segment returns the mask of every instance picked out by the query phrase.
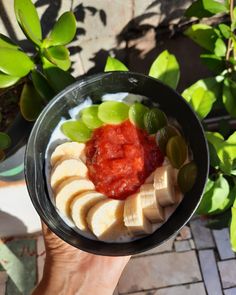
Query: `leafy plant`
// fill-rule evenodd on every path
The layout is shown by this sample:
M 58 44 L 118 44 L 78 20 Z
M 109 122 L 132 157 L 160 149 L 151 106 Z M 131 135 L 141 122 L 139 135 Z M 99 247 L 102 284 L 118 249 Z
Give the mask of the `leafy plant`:
M 33 43 L 34 49 L 34 54 L 30 55 L 23 51 L 23 49 L 6 36 L 0 33 L 0 88 L 6 88 L 7 91 L 22 84 L 22 89 L 19 101 L 19 105 L 21 113 L 26 120 L 33 121 L 37 118 L 42 109 L 55 94 L 76 80 L 68 71 L 71 65 L 69 55 L 69 51 L 65 46 L 73 40 L 76 32 L 76 21 L 73 13 L 69 11 L 62 14 L 54 25 L 49 35 L 43 39 L 40 21 L 36 9 L 31 0 L 14 0 L 14 7 L 15 15 L 18 23 L 29 42 Z M 4 159 L 4 150 L 10 146 L 11 139 L 5 132 L 0 132 L 0 159 Z M 4 119 L 0 112 L 0 120 Z
M 182 92 L 182 95 L 195 111 L 205 127 L 205 134 L 208 142 L 210 154 L 210 163 L 211 167 L 208 181 L 199 207 L 196 213 L 209 216 L 209 227 L 218 228 L 229 225 L 230 229 L 230 237 L 233 251 L 236 251 L 236 146 L 236 132 L 231 131 L 227 123 L 227 139 L 219 132 L 212 132 L 208 127 L 206 118 L 211 112 L 220 107 L 222 111 L 228 113 L 230 118 L 236 118 L 236 36 L 234 32 L 236 28 L 236 8 L 234 8 L 232 0 L 222 3 L 212 0 L 197 0 L 186 10 L 186 16 L 202 18 L 212 16 L 219 13 L 230 14 L 230 24 L 219 24 L 214 27 L 201 23 L 194 24 L 183 33 L 203 48 L 204 53 L 200 55 L 201 60 L 206 64 L 213 73 L 213 76 L 206 78 L 197 81 Z M 171 87 L 176 89 L 179 79 L 179 65 L 174 55 L 165 50 L 156 58 L 150 68 L 149 75 L 160 80 Z M 113 58 L 113 67 L 109 70 L 122 70 L 121 62 L 115 63 Z

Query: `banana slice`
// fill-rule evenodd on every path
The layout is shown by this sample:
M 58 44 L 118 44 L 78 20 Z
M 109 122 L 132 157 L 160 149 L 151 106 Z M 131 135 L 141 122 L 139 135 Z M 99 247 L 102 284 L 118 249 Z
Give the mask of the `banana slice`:
M 154 179 L 154 172 L 152 172 L 146 179 L 144 183 L 146 184 L 150 184 L 153 183 Z
M 154 187 L 159 204 L 164 207 L 167 206 L 174 204 L 176 201 L 175 197 L 174 184 L 173 168 L 169 165 L 165 165 L 167 166 L 163 166 L 156 169 L 154 175 Z
M 62 181 L 72 176 L 77 176 L 82 178 L 86 178 L 88 170 L 87 167 L 81 160 L 77 159 L 65 159 L 58 163 L 53 170 L 51 176 L 51 186 L 54 191 Z
M 76 177 L 68 179 L 62 182 L 58 189 L 58 193 L 56 195 L 55 200 L 56 206 L 60 211 L 62 213 L 66 216 L 70 218 L 70 205 L 74 197 L 79 194 L 85 191 L 92 190 L 94 190 L 94 184 L 90 181 L 86 179 L 83 179 Z
M 140 188 L 140 193 L 143 211 L 144 214 L 148 219 L 150 221 L 153 223 L 158 223 L 163 221 L 164 219 L 164 212 L 163 208 L 159 205 L 156 194 L 153 184 L 143 184 Z
M 86 221 L 86 217 L 89 210 L 97 203 L 107 197 L 104 195 L 95 191 L 87 191 L 80 194 L 74 198 L 71 204 L 71 215 L 72 219 L 77 227 L 81 230 L 84 231 L 89 231 L 89 229 Z
M 130 232 L 131 232 L 135 235 L 140 235 L 152 233 L 152 226 L 151 224 L 145 216 L 143 212 L 142 206 L 141 195 L 138 193 L 135 194 L 130 196 L 125 200 L 124 211 L 124 222 Z
M 91 230 L 99 240 L 106 241 L 114 241 L 120 238 L 121 235 L 127 235 L 127 230 L 124 225 L 123 220 L 124 205 L 124 201 L 121 201 L 108 198 L 99 202 L 89 210 L 87 217 L 87 221 L 88 225 Z
M 62 144 L 56 147 L 56 148 L 52 154 L 51 157 L 51 165 L 53 166 L 63 158 L 67 157 L 68 158 L 73 158 L 82 160 L 85 164 L 86 159 L 85 154 L 85 144 L 76 142 L 66 142 Z

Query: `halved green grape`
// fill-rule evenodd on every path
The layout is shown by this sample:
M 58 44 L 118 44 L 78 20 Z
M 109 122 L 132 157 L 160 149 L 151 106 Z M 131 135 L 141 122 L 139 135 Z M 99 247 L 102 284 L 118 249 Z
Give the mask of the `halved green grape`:
M 177 136 L 171 137 L 168 142 L 166 148 L 166 154 L 169 160 L 173 167 L 179 169 L 184 163 L 187 157 L 188 148 L 184 138 L 182 136 L 178 135 Z
M 162 111 L 157 108 L 154 108 L 145 113 L 144 118 L 144 125 L 149 134 L 153 134 L 155 133 L 166 125 L 167 125 L 167 119 L 166 115 Z
M 81 111 L 81 120 L 86 124 L 88 128 L 93 129 L 97 128 L 103 125 L 103 123 L 98 117 L 98 105 L 93 105 L 86 108 Z
M 186 164 L 182 166 L 178 173 L 177 181 L 180 189 L 183 193 L 190 191 L 194 184 L 197 176 L 197 167 L 193 160 L 192 162 Z
M 87 141 L 91 138 L 92 134 L 92 130 L 91 130 L 81 121 L 69 121 L 62 124 L 61 129 L 64 134 L 73 141 L 81 142 L 85 142 Z
M 161 151 L 165 156 L 166 152 L 166 146 L 170 138 L 177 135 L 180 135 L 180 132 L 175 127 L 171 125 L 167 125 L 158 131 L 156 135 L 156 141 Z
M 129 118 L 132 123 L 140 128 L 144 129 L 145 128 L 144 123 L 144 117 L 145 113 L 149 110 L 148 107 L 145 106 L 140 103 L 137 102 L 130 106 L 129 111 Z
M 126 104 L 122 102 L 112 101 L 106 101 L 99 105 L 98 110 L 98 118 L 105 123 L 112 124 L 118 124 L 128 119 L 129 106 Z

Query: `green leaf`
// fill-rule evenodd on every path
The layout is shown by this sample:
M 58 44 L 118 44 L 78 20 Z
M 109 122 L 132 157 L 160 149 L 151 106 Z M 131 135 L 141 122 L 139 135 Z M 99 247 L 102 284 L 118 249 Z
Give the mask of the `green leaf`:
M 76 20 L 74 14 L 69 11 L 62 14 L 55 24 L 49 36 L 45 41 L 46 47 L 53 45 L 53 46 L 60 45 L 65 45 L 72 41 L 75 35 L 76 31 Z
M 217 180 L 213 181 L 209 179 L 202 199 L 197 211 L 198 214 L 217 214 L 226 210 L 229 208 L 229 203 L 231 203 L 230 194 L 229 195 L 230 190 L 229 185 L 227 181 L 223 176 L 224 175 L 220 175 Z
M 34 68 L 34 64 L 28 56 L 24 53 L 23 52 L 8 48 L 0 48 L 0 70 L 5 73 L 12 76 L 21 77 L 25 76 Z
M 104 71 L 106 72 L 111 71 L 128 71 L 128 69 L 122 62 L 117 59 L 113 58 L 109 56 L 108 56 L 105 67 Z
M 149 76 L 156 78 L 160 80 L 174 89 L 176 89 L 176 88 L 178 84 L 180 75 L 179 66 L 178 62 L 173 54 L 171 54 L 166 50 L 165 50 L 158 56 L 152 64 L 150 69 L 149 72 Z
M 225 56 L 227 48 L 226 47 L 225 43 L 222 39 L 218 38 L 215 43 L 215 45 L 214 52 L 216 56 L 221 57 Z
M 19 49 L 18 45 L 14 43 L 11 39 L 4 35 L 0 33 L 0 47 L 15 49 L 15 50 Z
M 2 150 L 6 149 L 10 146 L 11 142 L 11 139 L 8 134 L 1 132 L 0 133 L 0 150 Z
M 185 31 L 184 34 L 190 38 L 196 43 L 205 49 L 210 51 L 213 52 L 215 47 L 215 43 L 218 38 L 217 30 L 210 26 L 205 24 L 194 24 Z
M 231 208 L 232 216 L 230 227 L 230 238 L 231 246 L 233 251 L 236 252 L 236 207 L 233 207 Z
M 53 97 L 55 94 L 55 93 L 49 84 L 49 83 L 43 74 L 36 70 L 33 70 L 31 74 L 33 84 L 36 90 L 42 98 L 46 101 L 50 101 Z
M 210 91 L 206 90 L 202 87 L 198 87 L 200 88 L 196 89 L 192 96 L 190 103 L 190 104 L 198 115 L 201 120 L 206 117 L 209 112 L 211 111 L 213 104 L 215 101 L 216 100 L 214 96 Z
M 231 35 L 231 30 L 229 26 L 225 24 L 219 24 L 218 26 L 222 35 L 225 37 L 223 38 L 229 39 Z
M 44 103 L 42 99 L 37 92 L 32 84 L 26 83 L 25 82 L 20 98 L 20 109 L 22 114 L 25 119 L 29 121 L 33 121 L 37 119 L 37 118 L 44 106 Z
M 42 32 L 38 14 L 37 13 L 36 9 L 32 2 L 29 0 L 14 0 L 14 4 L 15 14 L 18 22 L 26 36 L 33 42 L 38 45 L 42 44 L 41 43 L 42 36 Z
M 71 64 L 69 56 L 69 52 L 67 48 L 63 46 L 54 46 L 44 50 L 44 54 L 47 59 L 52 63 L 56 65 L 60 68 L 65 71 L 69 69 Z
M 82 121 L 70 121 L 63 123 L 61 127 L 62 132 L 69 138 L 74 141 L 82 142 L 86 142 L 87 141 L 91 138 L 92 132 Z
M 220 57 L 217 56 L 213 54 L 201 54 L 200 57 L 203 63 L 212 71 L 216 73 L 221 73 L 225 68 L 225 60 Z
M 65 71 L 55 66 L 45 59 L 43 59 L 43 70 L 46 77 L 49 82 L 50 85 L 56 93 L 60 92 L 68 86 L 72 84 L 76 81 L 74 77 L 72 75 Z
M 223 212 L 223 213 L 212 216 L 212 214 L 210 219 L 208 219 L 207 227 L 211 229 L 222 229 L 226 227 L 229 227 L 231 219 L 231 210 L 227 210 Z
M 224 80 L 223 93 L 223 102 L 225 106 L 226 109 L 231 116 L 236 117 L 236 82 L 233 81 L 227 78 Z
M 208 141 L 209 152 L 210 156 L 210 164 L 213 168 L 214 167 L 218 168 L 220 163 L 220 160 L 217 154 L 215 147 Z
M 8 75 L 0 72 L 0 88 L 5 88 L 13 85 L 21 78 L 17 77 Z
M 221 82 L 216 78 L 218 77 L 209 77 L 211 78 L 207 78 L 199 80 L 183 91 L 182 95 L 186 100 L 186 101 L 190 102 L 195 91 L 199 88 L 203 88 L 208 91 L 212 93 L 216 99 L 217 100 L 221 98 Z
M 236 158 L 236 132 L 233 133 L 228 139 L 224 141 L 224 139 L 221 135 L 221 134 L 214 132 L 206 132 L 206 136 L 208 140 L 214 147 L 217 153 L 217 155 L 220 161 L 219 166 L 220 164 L 220 169 L 226 174 L 230 175 L 233 168 L 234 159 Z
M 228 12 L 228 8 L 223 4 L 217 1 L 211 0 L 202 0 L 204 8 L 208 11 L 212 13 L 212 14 L 216 14 L 226 12 L 224 13 Z
M 193 2 L 189 8 L 185 11 L 185 16 L 190 18 L 191 17 L 196 17 L 201 19 L 201 18 L 205 17 L 209 17 L 213 15 L 214 14 L 210 12 L 205 9 L 203 5 L 203 1 L 201 0 L 196 0 L 198 1 Z

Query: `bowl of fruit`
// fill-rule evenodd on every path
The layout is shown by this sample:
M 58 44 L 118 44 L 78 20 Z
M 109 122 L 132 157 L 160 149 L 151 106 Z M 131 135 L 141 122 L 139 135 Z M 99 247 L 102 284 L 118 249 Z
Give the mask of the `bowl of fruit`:
M 177 233 L 189 220 L 199 204 L 207 178 L 209 166 L 209 158 L 207 145 L 202 127 L 195 113 L 182 97 L 173 90 L 156 79 L 141 74 L 129 72 L 107 72 L 84 78 L 65 89 L 52 100 L 39 116 L 32 130 L 26 150 L 25 169 L 26 182 L 33 205 L 42 219 L 54 233 L 70 244 L 82 250 L 99 255 L 115 256 L 130 255 L 142 252 L 159 245 Z

